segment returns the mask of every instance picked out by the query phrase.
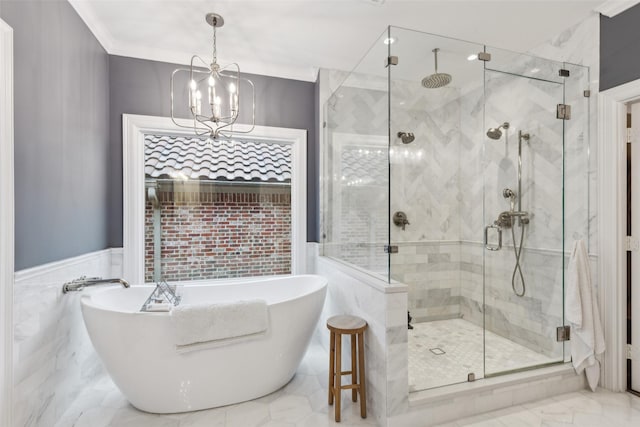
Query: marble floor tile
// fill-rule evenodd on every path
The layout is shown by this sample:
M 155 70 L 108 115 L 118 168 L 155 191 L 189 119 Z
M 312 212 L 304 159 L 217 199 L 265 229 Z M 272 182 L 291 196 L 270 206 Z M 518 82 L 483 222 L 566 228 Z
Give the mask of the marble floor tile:
M 88 385 L 55 425 L 55 427 L 257 427 L 299 427 L 351 426 L 376 425 L 373 418 L 362 419 L 359 415 L 359 404 L 354 404 L 345 397 L 341 414 L 342 422 L 334 423 L 334 407 L 327 404 L 327 389 L 328 355 L 324 349 L 318 345 L 310 347 L 293 379 L 280 390 L 252 401 L 206 410 L 180 414 L 158 415 L 138 411 L 130 405 L 108 376 L 96 379 L 94 383 Z
M 556 397 L 483 414 L 479 416 L 459 420 L 454 423 L 445 424 L 438 427 L 573 427 L 635 427 L 640 426 L 640 397 L 635 396 L 628 393 L 614 393 L 599 388 L 595 393 L 584 391 L 560 395 Z
M 164 415 L 149 414 L 137 410 L 130 405 L 108 377 L 101 378 L 86 388 L 54 427 L 279 427 L 374 426 L 376 421 L 371 417 L 363 420 L 359 414 L 359 404 L 353 404 L 345 393 L 340 423 L 334 422 L 334 407 L 327 404 L 327 390 L 321 379 L 326 376 L 326 353 L 319 347 L 312 347 L 305 358 L 304 373 L 298 372 L 289 384 L 274 393 L 255 400 L 234 405 L 189 413 Z M 613 393 L 600 389 L 595 393 L 585 391 L 570 393 L 553 398 L 487 413 L 445 424 L 439 427 L 640 427 L 640 398 L 624 393 Z M 315 376 L 309 372 L 319 372 Z

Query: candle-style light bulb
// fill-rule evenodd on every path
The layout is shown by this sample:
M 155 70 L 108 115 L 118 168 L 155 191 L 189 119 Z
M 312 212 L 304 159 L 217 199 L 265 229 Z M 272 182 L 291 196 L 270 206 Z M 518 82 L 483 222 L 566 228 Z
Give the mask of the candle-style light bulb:
M 236 86 L 234 83 L 230 83 L 229 86 L 229 103 L 232 117 L 236 111 L 237 113 L 238 107 L 237 108 L 238 99 L 236 91 Z
M 214 75 L 210 75 L 208 81 L 208 95 L 209 105 L 213 105 L 216 94 L 215 87 L 215 80 L 213 76 Z
M 201 108 L 202 94 L 199 90 L 197 91 L 196 92 L 196 97 L 195 95 L 196 100 L 195 113 L 197 115 L 201 115 Z
M 214 98 L 213 107 L 213 115 L 215 119 L 219 119 L 221 116 L 221 99 L 218 95 Z
M 189 83 L 189 105 L 192 112 L 195 113 L 196 105 L 196 95 L 197 83 L 192 78 Z

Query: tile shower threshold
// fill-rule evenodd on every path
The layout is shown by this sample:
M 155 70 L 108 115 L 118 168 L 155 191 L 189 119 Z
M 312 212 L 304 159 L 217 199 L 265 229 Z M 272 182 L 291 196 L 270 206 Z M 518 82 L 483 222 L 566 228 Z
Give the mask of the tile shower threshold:
M 431 405 L 454 398 L 459 398 L 463 396 L 499 389 L 504 389 L 512 386 L 521 384 L 569 374 L 574 371 L 570 362 L 568 363 L 559 363 L 552 366 L 545 367 L 519 372 L 490 377 L 471 382 L 457 384 L 425 390 L 417 391 L 409 393 L 409 408 L 416 408 L 425 405 Z

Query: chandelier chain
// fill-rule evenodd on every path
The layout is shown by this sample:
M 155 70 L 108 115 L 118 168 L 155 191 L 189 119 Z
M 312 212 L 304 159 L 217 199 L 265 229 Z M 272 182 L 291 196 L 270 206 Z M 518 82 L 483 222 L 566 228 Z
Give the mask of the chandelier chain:
M 213 28 L 213 54 L 212 52 L 213 62 L 215 64 L 217 64 L 217 56 L 216 37 L 216 26 L 214 23 Z

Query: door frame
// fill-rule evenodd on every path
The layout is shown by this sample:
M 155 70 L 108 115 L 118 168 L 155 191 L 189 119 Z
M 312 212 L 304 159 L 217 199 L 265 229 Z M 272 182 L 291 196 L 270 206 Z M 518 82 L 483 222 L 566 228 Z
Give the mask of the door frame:
M 627 205 L 626 200 L 626 171 L 627 167 L 626 148 L 626 131 L 627 103 L 640 99 L 640 79 L 600 92 L 598 96 L 598 145 L 597 149 L 598 163 L 597 189 L 598 195 L 598 293 L 604 325 L 606 348 L 604 355 L 602 374 L 602 386 L 613 391 L 626 391 L 626 313 L 626 285 L 627 266 L 625 240 L 626 236 Z
M 13 158 L 14 136 L 13 103 L 13 29 L 0 18 L 0 310 L 0 378 L 0 425 L 12 425 L 13 357 L 13 307 L 14 263 L 14 171 Z

